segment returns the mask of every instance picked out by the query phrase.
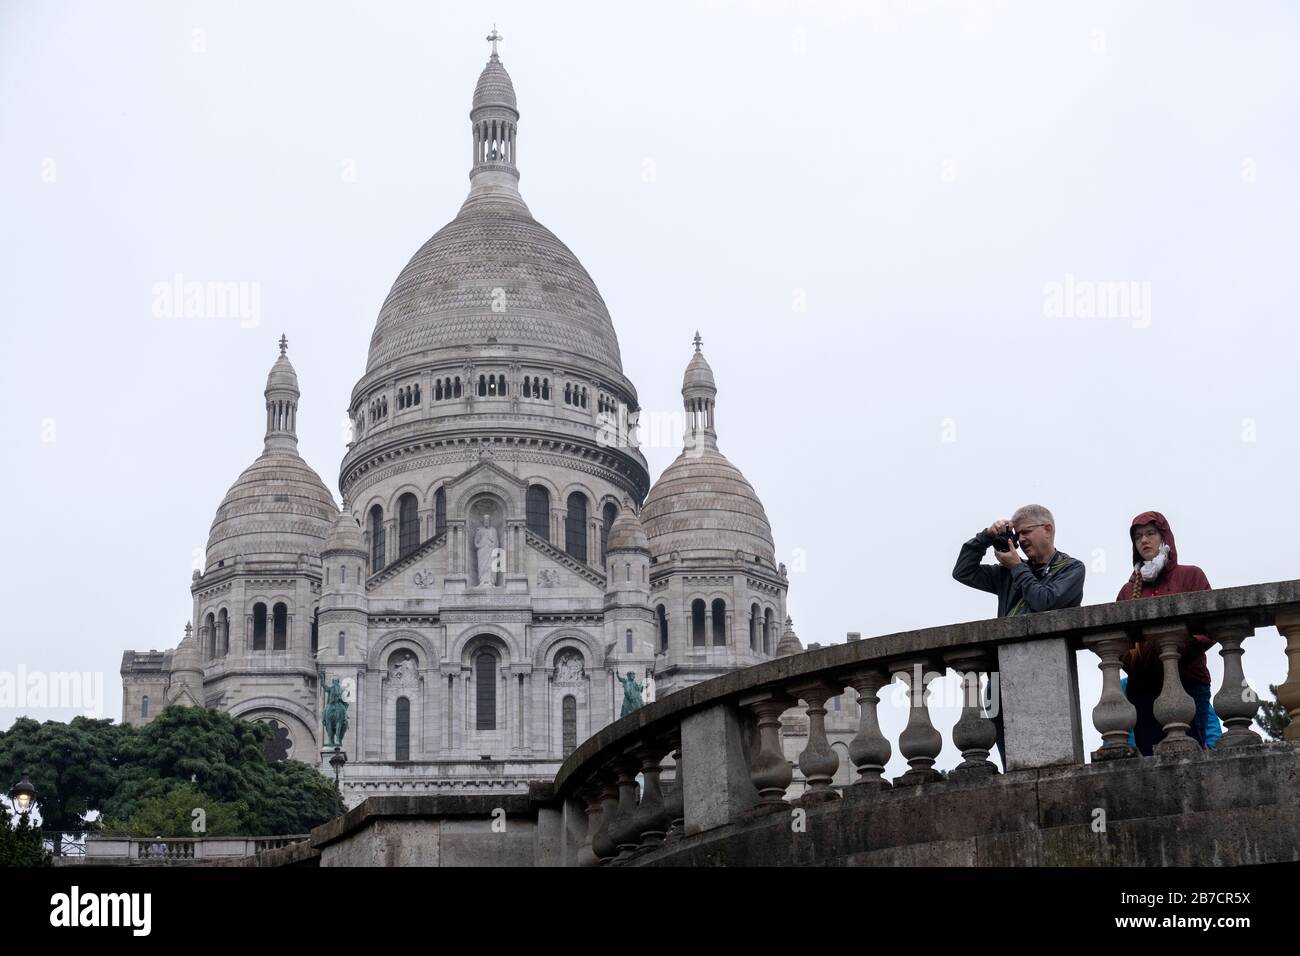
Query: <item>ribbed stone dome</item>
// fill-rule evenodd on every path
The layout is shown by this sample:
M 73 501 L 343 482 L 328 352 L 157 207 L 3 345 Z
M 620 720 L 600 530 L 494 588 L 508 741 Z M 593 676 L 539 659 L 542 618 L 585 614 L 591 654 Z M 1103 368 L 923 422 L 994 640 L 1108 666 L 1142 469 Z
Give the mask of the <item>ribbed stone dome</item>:
M 659 560 L 679 551 L 682 558 L 728 556 L 738 550 L 761 557 L 771 566 L 775 564 L 775 550 L 770 525 L 762 505 L 752 487 L 739 470 L 712 445 L 686 449 L 663 473 L 648 494 L 641 515 L 641 522 L 649 539 L 652 556 Z
M 497 56 L 493 54 L 481 73 L 473 93 L 472 109 L 493 106 L 503 106 L 517 111 L 517 101 L 511 78 Z
M 327 534 L 325 545 L 323 550 L 327 552 L 338 551 L 366 552 L 362 530 L 357 520 L 348 509 L 344 508 L 338 512 Z
M 697 351 L 692 357 L 684 374 L 683 385 L 683 390 L 702 389 L 716 391 L 716 384 L 711 367 L 702 353 Z
M 586 360 L 621 378 L 622 366 L 616 334 L 604 302 L 590 276 L 572 252 L 520 204 L 490 201 L 467 202 L 460 213 L 422 246 L 399 275 L 382 308 L 370 344 L 367 373 L 402 357 L 440 349 L 463 358 L 467 346 L 476 350 L 490 344 L 561 353 Z
M 206 560 L 209 571 L 241 554 L 246 562 L 274 560 L 295 562 L 301 553 L 318 560 L 330 525 L 338 510 L 329 491 L 315 471 L 294 452 L 277 449 L 266 452 L 244 471 L 230 488 L 218 509 L 210 530 Z
M 611 526 L 607 543 L 607 551 L 632 550 L 649 551 L 649 542 L 642 524 L 626 500 L 624 506 Z

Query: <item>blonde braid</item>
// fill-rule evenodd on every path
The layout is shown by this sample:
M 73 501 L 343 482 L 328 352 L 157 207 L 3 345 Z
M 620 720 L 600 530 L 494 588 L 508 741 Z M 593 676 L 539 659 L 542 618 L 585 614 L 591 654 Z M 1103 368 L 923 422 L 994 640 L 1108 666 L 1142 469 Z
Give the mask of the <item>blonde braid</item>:
M 1139 599 L 1142 597 L 1143 585 L 1143 580 L 1140 571 L 1140 567 L 1136 567 L 1133 573 L 1133 585 L 1131 593 L 1131 599 Z

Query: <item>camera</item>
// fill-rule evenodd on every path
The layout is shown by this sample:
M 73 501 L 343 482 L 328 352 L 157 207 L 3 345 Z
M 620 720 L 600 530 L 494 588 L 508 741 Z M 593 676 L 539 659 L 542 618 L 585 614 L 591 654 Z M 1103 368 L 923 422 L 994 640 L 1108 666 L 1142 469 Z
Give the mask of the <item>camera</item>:
M 995 551 L 1000 552 L 1007 552 L 1011 550 L 1013 546 L 1018 547 L 1019 543 L 1019 537 L 1017 532 L 1009 529 L 1001 535 L 993 536 L 992 543 Z

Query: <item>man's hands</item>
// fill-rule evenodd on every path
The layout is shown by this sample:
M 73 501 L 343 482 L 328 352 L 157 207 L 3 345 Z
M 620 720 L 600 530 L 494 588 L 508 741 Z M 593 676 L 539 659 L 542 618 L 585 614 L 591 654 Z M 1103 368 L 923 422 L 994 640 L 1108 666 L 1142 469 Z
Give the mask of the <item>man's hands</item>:
M 997 519 L 987 528 L 985 533 L 990 537 L 1000 537 L 1007 533 L 1011 530 L 1012 524 L 1009 519 Z
M 994 557 L 1001 566 L 1008 569 L 1022 563 L 1022 559 L 1014 545 L 1006 551 L 1000 551 L 994 548 Z M 1008 536 L 1012 530 L 1012 522 L 1008 519 L 997 519 L 986 530 L 986 534 L 990 537 L 996 538 Z

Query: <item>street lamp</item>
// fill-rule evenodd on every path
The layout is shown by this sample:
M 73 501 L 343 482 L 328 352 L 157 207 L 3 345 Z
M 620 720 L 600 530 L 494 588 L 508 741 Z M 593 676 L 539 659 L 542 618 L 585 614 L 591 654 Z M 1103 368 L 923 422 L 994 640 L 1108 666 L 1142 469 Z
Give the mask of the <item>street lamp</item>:
M 36 802 L 37 791 L 30 781 L 28 774 L 24 772 L 19 782 L 13 786 L 10 792 L 16 807 L 20 814 L 27 815 Z

